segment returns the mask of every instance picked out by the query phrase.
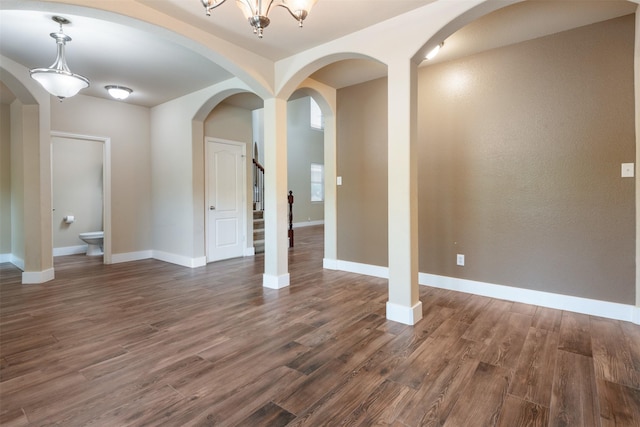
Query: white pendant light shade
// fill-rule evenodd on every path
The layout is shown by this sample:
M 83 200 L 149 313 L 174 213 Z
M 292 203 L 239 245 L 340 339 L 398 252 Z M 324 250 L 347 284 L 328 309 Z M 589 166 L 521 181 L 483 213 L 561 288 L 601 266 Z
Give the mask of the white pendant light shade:
M 30 75 L 43 86 L 46 91 L 62 100 L 62 99 L 76 95 L 80 90 L 89 86 L 89 80 L 81 75 L 75 74 L 70 71 L 66 63 L 65 54 L 65 46 L 66 42 L 71 41 L 70 37 L 63 33 L 62 29 L 62 25 L 71 23 L 66 18 L 55 16 L 51 19 L 60 24 L 60 31 L 56 33 L 51 33 L 50 36 L 56 40 L 57 50 L 57 56 L 55 62 L 48 68 L 36 68 L 30 70 Z
M 85 78 L 79 75 L 68 72 L 60 71 L 49 68 L 31 69 L 31 77 L 40 83 L 44 88 L 48 92 L 62 100 L 62 99 L 74 96 L 81 90 L 89 86 L 89 81 Z
M 282 0 L 283 6 L 287 8 L 292 15 L 298 20 L 300 27 L 304 21 L 308 15 L 311 9 L 315 4 L 318 0 Z

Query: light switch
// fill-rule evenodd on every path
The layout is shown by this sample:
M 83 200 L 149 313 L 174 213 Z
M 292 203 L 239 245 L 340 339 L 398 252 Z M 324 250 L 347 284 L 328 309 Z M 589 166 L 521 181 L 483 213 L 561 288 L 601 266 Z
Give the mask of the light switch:
M 343 185 L 342 184 L 342 178 L 341 176 L 337 176 L 336 180 L 336 184 L 339 186 Z
M 621 166 L 621 177 L 634 177 L 634 163 L 623 163 Z

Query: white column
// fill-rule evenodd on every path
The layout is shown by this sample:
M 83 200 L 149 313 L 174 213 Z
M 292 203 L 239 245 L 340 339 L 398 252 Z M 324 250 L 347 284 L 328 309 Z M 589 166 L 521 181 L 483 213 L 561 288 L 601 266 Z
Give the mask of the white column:
M 274 98 L 264 100 L 264 129 L 265 205 L 264 213 L 265 225 L 265 245 L 263 287 L 278 289 L 289 285 L 288 260 L 288 244 L 287 223 L 288 219 L 287 148 L 287 100 Z
M 419 299 L 418 282 L 418 231 L 417 208 L 417 151 L 416 147 L 417 131 L 417 65 L 408 59 L 388 64 L 388 210 L 389 280 L 389 299 L 387 303 L 387 319 L 411 325 L 418 322 L 422 317 L 422 306 Z

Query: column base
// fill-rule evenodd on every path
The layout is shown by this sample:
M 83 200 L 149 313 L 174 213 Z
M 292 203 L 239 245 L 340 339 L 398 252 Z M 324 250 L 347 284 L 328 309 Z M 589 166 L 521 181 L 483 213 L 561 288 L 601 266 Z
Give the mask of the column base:
M 388 301 L 386 304 L 386 318 L 390 320 L 408 325 L 415 325 L 418 321 L 422 319 L 422 304 L 419 300 L 414 306 L 410 307 L 396 304 Z
M 289 286 L 290 282 L 290 276 L 288 272 L 287 274 L 279 276 L 275 276 L 266 274 L 263 274 L 263 287 L 274 289 L 280 289 Z

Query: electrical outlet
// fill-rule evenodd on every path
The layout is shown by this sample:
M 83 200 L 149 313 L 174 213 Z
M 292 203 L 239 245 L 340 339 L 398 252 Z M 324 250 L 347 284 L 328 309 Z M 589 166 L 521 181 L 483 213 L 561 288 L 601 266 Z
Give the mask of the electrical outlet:
M 457 254 L 456 262 L 458 266 L 464 266 L 465 264 L 465 255 L 461 254 Z

